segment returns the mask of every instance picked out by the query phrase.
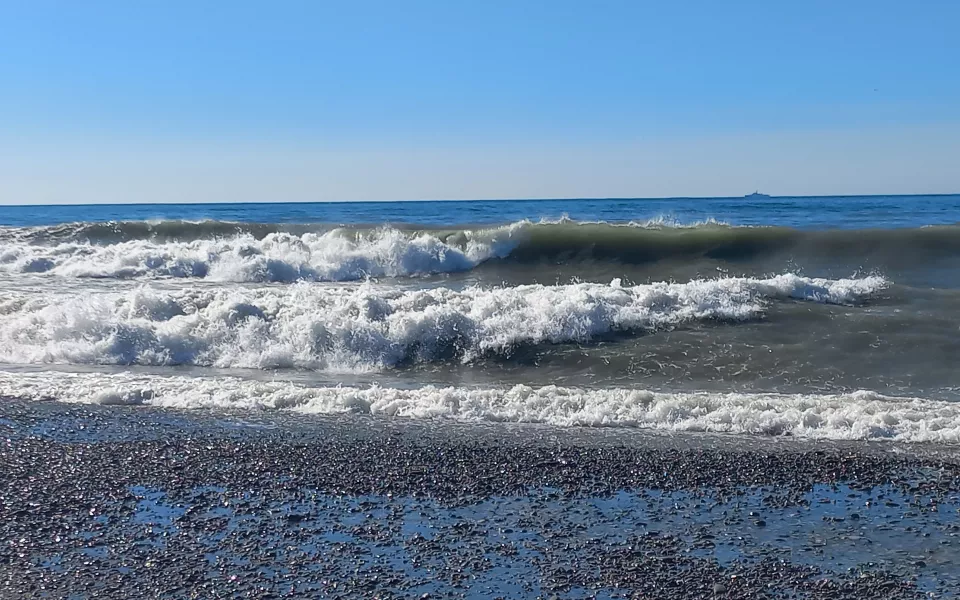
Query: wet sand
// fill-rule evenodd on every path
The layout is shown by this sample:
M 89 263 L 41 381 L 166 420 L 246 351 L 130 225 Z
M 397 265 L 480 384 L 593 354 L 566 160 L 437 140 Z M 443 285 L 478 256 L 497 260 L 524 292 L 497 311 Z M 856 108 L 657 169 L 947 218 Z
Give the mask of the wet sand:
M 811 443 L 798 440 L 506 425 L 476 425 L 349 416 L 326 417 L 271 413 L 176 412 L 143 408 L 80 406 L 0 400 L 0 597 L 99 598 L 155 597 L 478 598 L 949 598 L 960 588 L 960 454 L 948 447 L 875 443 Z

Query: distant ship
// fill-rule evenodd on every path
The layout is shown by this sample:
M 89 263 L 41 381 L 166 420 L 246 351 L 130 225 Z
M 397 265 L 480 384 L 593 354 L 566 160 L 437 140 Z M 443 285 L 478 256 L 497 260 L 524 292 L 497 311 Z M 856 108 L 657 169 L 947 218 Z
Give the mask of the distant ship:
M 758 191 L 754 191 L 756 192 L 744 196 L 744 198 L 755 199 L 760 199 L 771 198 L 771 196 L 767 194 L 761 193 Z

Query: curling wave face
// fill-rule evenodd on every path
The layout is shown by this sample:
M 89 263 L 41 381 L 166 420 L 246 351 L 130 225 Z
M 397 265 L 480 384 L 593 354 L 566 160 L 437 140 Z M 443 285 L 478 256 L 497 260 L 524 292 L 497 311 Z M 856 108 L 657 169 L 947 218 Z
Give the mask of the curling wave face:
M 377 387 L 313 387 L 282 381 L 255 381 L 229 377 L 190 377 L 120 374 L 59 373 L 13 374 L 0 372 L 0 396 L 81 403 L 147 405 L 184 409 L 283 410 L 323 414 L 353 413 L 416 418 L 443 418 L 504 423 L 543 423 L 558 426 L 628 427 L 677 431 L 742 433 L 769 435 L 789 434 L 801 438 L 826 439 L 880 439 L 913 442 L 960 442 L 960 403 L 887 396 L 867 391 L 837 394 L 666 393 L 624 388 L 588 389 L 555 386 L 533 387 L 522 385 L 501 388 L 425 387 L 410 389 Z
M 307 284 L 250 289 L 238 288 L 158 290 L 145 286 L 126 292 L 63 294 L 8 292 L 0 296 L 0 361 L 11 363 L 186 365 L 263 369 L 290 368 L 343 371 L 366 371 L 440 360 L 470 361 L 483 356 L 507 356 L 520 346 L 590 342 L 612 334 L 633 334 L 710 321 L 735 322 L 761 318 L 768 303 L 789 300 L 850 305 L 866 299 L 889 285 L 881 276 L 831 280 L 787 274 L 769 278 L 727 278 L 630 286 L 583 283 L 553 286 L 532 285 L 492 288 L 399 290 L 369 283 L 339 286 Z
M 557 221 L 522 221 L 497 227 L 433 229 L 409 226 L 337 227 L 320 224 L 277 224 L 169 221 L 153 222 L 87 223 L 27 228 L 0 228 L 0 273 L 45 273 L 67 277 L 128 278 L 198 278 L 234 282 L 345 281 L 369 278 L 400 277 L 469 271 L 487 263 L 574 263 L 585 260 L 640 264 L 669 260 L 749 263 L 774 258 L 783 266 L 808 260 L 855 268 L 868 264 L 876 268 L 922 266 L 931 261 L 960 259 L 960 226 L 886 230 L 828 230 L 810 231 L 776 227 L 733 227 L 712 221 L 683 225 L 660 219 L 639 223 L 576 222 L 564 219 Z

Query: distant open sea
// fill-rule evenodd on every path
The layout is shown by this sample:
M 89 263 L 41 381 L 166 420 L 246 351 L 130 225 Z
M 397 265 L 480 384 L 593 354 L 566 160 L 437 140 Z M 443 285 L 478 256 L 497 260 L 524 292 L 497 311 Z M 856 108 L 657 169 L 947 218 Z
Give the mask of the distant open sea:
M 369 413 L 401 418 L 644 428 L 839 439 L 887 439 L 949 443 L 960 440 L 960 195 L 789 198 L 783 197 L 368 203 L 48 206 L 0 206 L 0 396 L 88 403 L 304 413 Z

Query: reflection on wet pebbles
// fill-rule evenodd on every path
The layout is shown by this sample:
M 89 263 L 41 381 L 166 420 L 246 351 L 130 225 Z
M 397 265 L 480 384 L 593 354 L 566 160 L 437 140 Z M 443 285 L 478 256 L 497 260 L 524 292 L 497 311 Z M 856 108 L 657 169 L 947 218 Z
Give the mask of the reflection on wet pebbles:
M 882 445 L 740 444 L 717 438 L 563 432 L 548 428 L 390 427 L 369 419 L 318 419 L 280 427 L 231 420 L 229 415 L 170 414 L 146 409 L 95 409 L 9 402 L 2 408 L 0 466 L 5 518 L 0 524 L 0 597 L 129 597 L 132 589 L 146 597 L 372 597 L 753 598 L 757 597 L 886 598 L 946 597 L 958 587 L 958 463 L 951 458 Z

